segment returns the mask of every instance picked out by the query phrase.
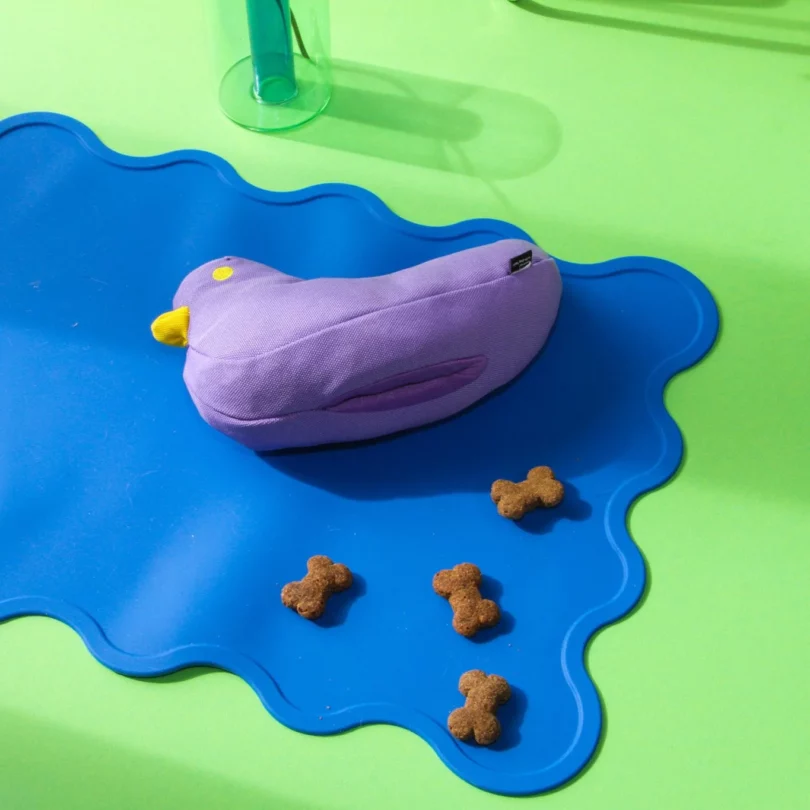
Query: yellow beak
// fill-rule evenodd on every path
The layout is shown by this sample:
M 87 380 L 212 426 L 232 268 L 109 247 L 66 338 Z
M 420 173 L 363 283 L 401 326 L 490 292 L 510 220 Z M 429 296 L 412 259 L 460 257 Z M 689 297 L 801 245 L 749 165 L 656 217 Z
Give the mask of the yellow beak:
M 184 347 L 188 346 L 188 331 L 190 319 L 190 310 L 186 305 L 160 315 L 152 324 L 151 329 L 153 337 L 160 342 L 171 346 Z

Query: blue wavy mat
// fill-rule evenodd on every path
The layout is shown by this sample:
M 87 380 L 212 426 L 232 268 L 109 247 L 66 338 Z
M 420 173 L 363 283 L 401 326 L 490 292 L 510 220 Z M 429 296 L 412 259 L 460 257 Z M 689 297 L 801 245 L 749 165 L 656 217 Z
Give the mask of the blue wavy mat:
M 32 113 L 0 124 L 0 618 L 33 613 L 53 616 L 73 626 L 100 662 L 127 675 L 149 676 L 203 663 L 230 670 L 250 683 L 274 718 L 299 731 L 324 735 L 374 721 L 401 725 L 422 736 L 457 775 L 484 789 L 509 794 L 538 793 L 570 779 L 590 759 L 600 735 L 601 709 L 582 657 L 593 631 L 628 612 L 644 591 L 644 563 L 624 524 L 630 502 L 674 473 L 682 454 L 681 436 L 663 406 L 663 388 L 674 374 L 698 361 L 715 339 L 718 323 L 713 299 L 699 281 L 679 267 L 651 258 L 624 258 L 589 267 L 560 262 L 566 285 L 558 324 L 542 356 L 514 383 L 460 416 L 437 425 L 375 443 L 259 457 L 216 433 L 199 419 L 181 380 L 182 354 L 150 339 L 149 321 L 168 307 L 178 283 L 192 267 L 220 255 L 243 255 L 300 276 L 378 274 L 522 232 L 500 221 L 472 221 L 438 229 L 400 220 L 370 193 L 346 186 L 323 186 L 281 195 L 250 187 L 221 159 L 196 151 L 139 159 L 112 153 L 84 126 L 64 117 Z M 445 729 L 447 713 L 463 702 L 456 682 L 471 667 L 501 674 L 514 686 L 514 697 L 500 712 L 505 732 L 491 749 L 458 743 Z M 502 605 L 503 623 L 469 641 L 451 631 L 449 605 L 431 591 L 433 573 L 462 561 L 476 562 L 487 576 L 484 591 Z M 320 552 L 346 563 L 356 574 L 356 587 L 334 598 L 324 619 L 311 624 L 280 605 L 280 587 L 304 574 L 306 558 Z M 568 486 L 565 505 L 515 524 L 498 517 L 487 493 L 494 478 L 518 479 L 537 464 L 550 464 Z

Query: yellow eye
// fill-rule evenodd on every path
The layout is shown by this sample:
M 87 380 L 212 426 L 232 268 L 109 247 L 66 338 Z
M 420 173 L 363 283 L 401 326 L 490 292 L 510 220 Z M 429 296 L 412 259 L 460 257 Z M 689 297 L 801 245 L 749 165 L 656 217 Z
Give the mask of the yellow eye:
M 212 278 L 217 281 L 222 281 L 226 280 L 232 276 L 234 272 L 233 268 L 228 266 L 222 266 L 215 269 L 212 274 Z

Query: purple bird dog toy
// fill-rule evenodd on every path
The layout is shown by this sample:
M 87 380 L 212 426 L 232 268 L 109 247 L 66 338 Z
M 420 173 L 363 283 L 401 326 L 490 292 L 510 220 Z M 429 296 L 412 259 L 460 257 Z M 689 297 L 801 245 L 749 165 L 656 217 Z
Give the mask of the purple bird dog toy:
M 173 310 L 158 317 L 152 325 L 153 336 L 163 343 L 188 348 L 183 380 L 200 414 L 213 427 L 254 450 L 272 450 L 369 439 L 430 423 L 460 412 L 520 373 L 542 348 L 555 321 L 561 296 L 561 278 L 554 260 L 536 246 L 522 240 L 505 240 L 442 257 L 387 275 L 373 277 L 299 279 L 253 261 L 232 257 L 210 261 L 185 276 L 173 300 Z

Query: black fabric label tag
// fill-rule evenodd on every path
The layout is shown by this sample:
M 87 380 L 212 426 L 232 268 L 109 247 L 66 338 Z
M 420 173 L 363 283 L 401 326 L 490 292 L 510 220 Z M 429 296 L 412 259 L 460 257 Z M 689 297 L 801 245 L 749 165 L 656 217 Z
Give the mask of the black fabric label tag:
M 510 264 L 510 274 L 514 274 L 523 270 L 530 266 L 532 263 L 532 251 L 529 250 L 524 253 L 512 258 Z

